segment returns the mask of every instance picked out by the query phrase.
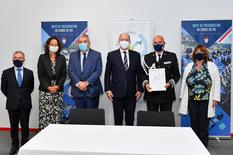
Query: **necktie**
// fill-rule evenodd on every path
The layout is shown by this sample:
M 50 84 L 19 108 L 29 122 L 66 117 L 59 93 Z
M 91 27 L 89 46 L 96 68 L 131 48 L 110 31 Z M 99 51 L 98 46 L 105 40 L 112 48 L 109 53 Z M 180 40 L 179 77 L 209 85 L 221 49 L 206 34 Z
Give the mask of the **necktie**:
M 124 53 L 124 62 L 123 62 L 125 70 L 129 69 L 128 68 L 127 56 L 126 52 L 122 52 Z
M 17 76 L 17 80 L 19 87 L 21 87 L 22 81 L 21 71 L 22 69 L 21 68 L 17 68 L 18 73 Z
M 161 54 L 158 54 L 158 62 L 160 62 L 161 58 Z
M 83 60 L 82 71 L 84 68 L 84 66 L 86 62 L 87 56 L 86 58 L 86 54 L 87 53 L 83 52 Z

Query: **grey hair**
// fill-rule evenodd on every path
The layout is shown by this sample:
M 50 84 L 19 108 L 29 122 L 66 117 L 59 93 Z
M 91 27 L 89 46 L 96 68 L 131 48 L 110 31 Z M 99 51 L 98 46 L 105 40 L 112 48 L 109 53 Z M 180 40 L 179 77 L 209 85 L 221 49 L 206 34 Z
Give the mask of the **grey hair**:
M 14 55 L 19 53 L 23 55 L 24 59 L 25 57 L 25 55 L 23 51 L 16 51 L 13 53 L 13 57 Z
M 123 34 L 122 32 L 119 36 L 119 41 L 120 39 L 120 37 L 123 35 L 127 35 L 130 41 L 130 37 L 129 33 L 125 32 Z
M 89 40 L 90 42 L 90 39 L 88 35 L 84 33 L 83 35 L 82 33 L 82 35 L 78 37 L 77 41 L 81 38 L 85 38 Z

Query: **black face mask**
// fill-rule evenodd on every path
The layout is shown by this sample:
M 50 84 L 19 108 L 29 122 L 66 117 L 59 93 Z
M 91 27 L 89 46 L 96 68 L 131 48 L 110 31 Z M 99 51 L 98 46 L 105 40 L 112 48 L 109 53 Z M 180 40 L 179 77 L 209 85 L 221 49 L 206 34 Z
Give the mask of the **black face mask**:
M 196 53 L 194 56 L 195 59 L 200 61 L 204 59 L 205 57 L 204 53 Z
M 14 66 L 19 67 L 21 67 L 23 65 L 23 61 L 21 60 L 15 59 L 17 60 L 13 60 L 13 62 Z
M 164 45 L 162 44 L 155 44 L 154 47 L 155 51 L 159 51 L 159 52 L 163 50 Z

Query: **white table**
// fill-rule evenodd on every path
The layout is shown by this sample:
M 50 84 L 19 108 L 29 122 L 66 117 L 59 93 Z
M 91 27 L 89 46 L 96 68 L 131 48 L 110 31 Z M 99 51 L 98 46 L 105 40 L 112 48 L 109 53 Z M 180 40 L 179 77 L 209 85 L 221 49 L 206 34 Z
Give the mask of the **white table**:
M 148 127 L 126 126 L 107 126 L 85 125 L 50 125 L 35 136 L 26 144 L 20 148 L 18 155 L 171 155 L 169 154 L 178 155 L 210 155 L 206 148 L 204 146 L 192 130 L 191 128 L 179 127 Z

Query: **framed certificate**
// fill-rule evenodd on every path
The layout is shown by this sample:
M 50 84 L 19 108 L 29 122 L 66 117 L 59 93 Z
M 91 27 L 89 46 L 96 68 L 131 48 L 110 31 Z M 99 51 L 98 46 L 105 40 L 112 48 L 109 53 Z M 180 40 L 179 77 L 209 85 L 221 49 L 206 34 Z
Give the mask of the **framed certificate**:
M 166 83 L 166 79 L 165 68 L 150 68 L 149 71 L 149 83 L 152 88 L 152 91 L 166 91 L 165 85 Z

